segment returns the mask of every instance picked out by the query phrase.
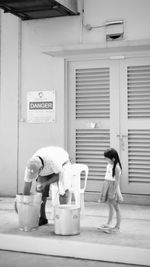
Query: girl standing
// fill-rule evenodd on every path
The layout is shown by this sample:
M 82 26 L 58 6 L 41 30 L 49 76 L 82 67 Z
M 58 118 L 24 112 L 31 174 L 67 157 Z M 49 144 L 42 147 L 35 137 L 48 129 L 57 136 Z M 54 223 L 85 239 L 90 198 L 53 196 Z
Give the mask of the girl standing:
M 107 149 L 104 153 L 104 156 L 107 162 L 107 167 L 104 181 L 103 185 L 100 199 L 102 203 L 106 202 L 108 204 L 109 210 L 108 220 L 106 224 L 101 226 L 100 228 L 105 228 L 103 229 L 107 232 L 114 232 L 119 231 L 121 222 L 121 215 L 118 201 L 123 201 L 123 198 L 121 193 L 119 184 L 122 170 L 121 162 L 120 161 L 119 156 L 116 150 L 112 148 L 109 148 L 111 149 Z M 115 210 L 116 214 L 116 223 L 114 227 L 112 227 L 112 223 L 114 212 Z

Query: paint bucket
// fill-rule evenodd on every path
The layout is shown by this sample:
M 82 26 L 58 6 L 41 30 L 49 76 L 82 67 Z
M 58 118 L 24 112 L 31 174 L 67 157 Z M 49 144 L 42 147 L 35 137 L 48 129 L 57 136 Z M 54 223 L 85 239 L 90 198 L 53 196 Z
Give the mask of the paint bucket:
M 23 231 L 32 231 L 37 229 L 39 224 L 40 210 L 41 206 L 41 202 L 42 194 L 38 193 L 34 194 L 28 195 L 18 194 L 16 196 L 16 203 L 18 214 L 19 229 Z
M 78 206 L 74 205 L 60 205 L 55 207 L 54 226 L 54 231 L 56 235 L 75 235 L 80 234 L 80 209 Z

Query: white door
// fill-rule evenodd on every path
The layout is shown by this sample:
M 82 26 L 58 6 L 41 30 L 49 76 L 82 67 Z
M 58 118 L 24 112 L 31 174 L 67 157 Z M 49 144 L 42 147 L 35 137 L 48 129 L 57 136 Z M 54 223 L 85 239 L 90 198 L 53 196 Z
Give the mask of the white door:
M 131 84 L 138 81 L 137 74 L 134 77 L 134 65 L 141 66 L 143 62 L 138 60 L 98 60 L 71 62 L 69 68 L 68 105 L 69 110 L 68 115 L 69 122 L 68 129 L 68 148 L 72 162 L 86 163 L 89 167 L 89 174 L 86 192 L 93 193 L 100 193 L 102 183 L 104 176 L 106 165 L 103 155 L 104 150 L 109 147 L 114 147 L 119 152 L 123 168 L 123 173 L 121 187 L 124 193 L 139 193 L 143 194 L 150 190 L 150 163 L 148 167 L 148 156 L 150 160 L 150 116 L 149 118 L 150 106 L 148 103 L 150 95 L 150 85 L 149 78 L 150 76 L 149 67 L 143 68 L 147 71 L 141 70 L 141 75 L 143 75 L 141 79 L 145 78 L 144 85 L 147 84 L 147 89 L 142 88 L 140 93 L 143 95 L 144 102 L 138 106 L 137 96 L 135 92 L 135 99 L 132 99 L 132 88 Z M 139 154 L 139 160 L 135 163 L 134 155 L 138 147 L 134 150 L 136 145 L 134 141 L 138 139 L 145 140 L 145 146 Z M 138 112 L 138 108 L 141 110 L 144 104 L 146 105 L 146 119 L 142 113 L 141 117 L 137 116 Z M 136 119 L 131 113 L 135 107 Z M 139 170 L 139 161 L 144 163 Z M 135 177 L 135 168 L 140 178 Z M 144 65 L 149 64 L 147 59 Z M 131 83 L 131 75 L 133 75 Z
M 149 194 L 150 190 L 150 58 L 145 58 L 127 59 L 122 62 L 120 66 L 120 111 L 121 115 L 120 120 L 120 135 L 121 157 L 124 169 L 123 173 L 122 186 L 122 190 L 126 193 L 145 194 Z
M 89 167 L 89 174 L 87 186 L 87 191 L 92 193 L 95 192 L 100 192 L 102 182 L 104 178 L 105 169 L 106 165 L 103 154 L 105 149 L 111 146 L 113 144 L 118 150 L 119 141 L 116 137 L 119 132 L 119 117 L 118 102 L 118 80 L 115 78 L 118 73 L 118 66 L 116 62 L 106 61 L 108 60 L 102 61 L 98 60 L 96 61 L 72 62 L 71 61 L 69 71 L 69 84 L 68 88 L 69 110 L 69 123 L 68 148 L 73 162 L 86 163 Z

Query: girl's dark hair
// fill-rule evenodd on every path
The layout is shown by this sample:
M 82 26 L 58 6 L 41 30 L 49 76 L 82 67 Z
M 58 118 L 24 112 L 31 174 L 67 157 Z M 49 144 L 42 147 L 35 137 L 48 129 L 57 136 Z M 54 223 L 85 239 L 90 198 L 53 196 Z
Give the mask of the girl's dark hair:
M 115 175 L 115 168 L 117 164 L 117 162 L 122 170 L 122 167 L 118 153 L 115 149 L 111 148 L 104 151 L 104 157 L 111 159 L 109 160 L 114 160 L 114 164 L 112 172 L 112 176 L 114 177 Z

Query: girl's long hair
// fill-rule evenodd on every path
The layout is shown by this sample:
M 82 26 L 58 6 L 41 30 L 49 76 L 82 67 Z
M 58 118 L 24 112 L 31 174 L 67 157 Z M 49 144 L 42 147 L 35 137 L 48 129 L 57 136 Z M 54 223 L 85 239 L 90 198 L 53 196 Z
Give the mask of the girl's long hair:
M 111 159 L 109 160 L 114 160 L 114 163 L 112 171 L 112 175 L 114 178 L 115 174 L 115 169 L 117 164 L 117 162 L 122 170 L 122 167 L 118 153 L 115 149 L 111 148 L 104 151 L 104 157 Z

